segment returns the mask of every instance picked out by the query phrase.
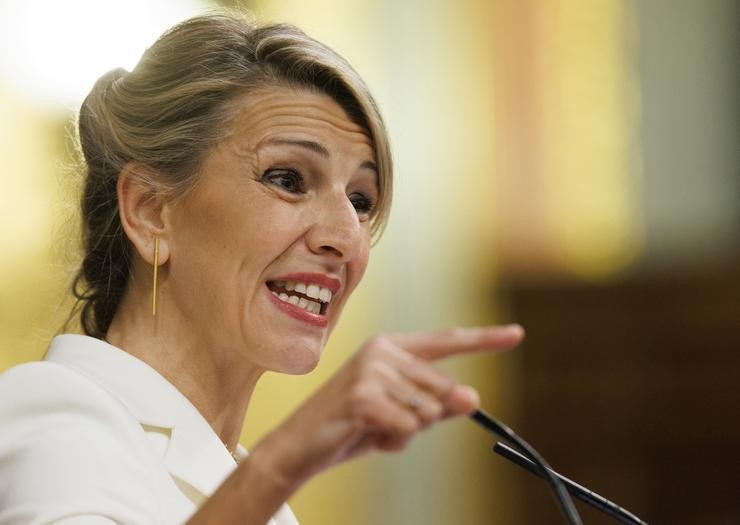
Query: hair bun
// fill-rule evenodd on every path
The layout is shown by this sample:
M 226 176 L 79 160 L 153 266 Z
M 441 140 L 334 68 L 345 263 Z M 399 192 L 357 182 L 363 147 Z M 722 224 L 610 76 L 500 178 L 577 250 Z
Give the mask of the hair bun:
M 103 85 L 110 87 L 114 85 L 118 81 L 124 77 L 128 72 L 126 69 L 120 67 L 112 69 L 100 77 L 98 81 Z

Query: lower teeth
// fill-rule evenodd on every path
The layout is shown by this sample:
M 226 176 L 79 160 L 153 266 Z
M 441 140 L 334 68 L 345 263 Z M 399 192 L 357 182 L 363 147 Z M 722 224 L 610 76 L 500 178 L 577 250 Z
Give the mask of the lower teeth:
M 288 303 L 301 308 L 311 313 L 318 314 L 320 313 L 321 307 L 318 303 L 308 300 L 304 298 L 298 298 L 295 296 L 289 296 L 284 293 L 279 294 L 273 291 L 272 294 L 277 297 L 281 300 Z

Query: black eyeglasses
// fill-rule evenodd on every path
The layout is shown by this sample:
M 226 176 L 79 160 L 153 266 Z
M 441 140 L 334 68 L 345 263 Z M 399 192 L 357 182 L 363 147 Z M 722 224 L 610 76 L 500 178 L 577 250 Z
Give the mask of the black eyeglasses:
M 554 471 L 533 447 L 516 434 L 508 427 L 481 410 L 477 410 L 470 417 L 481 426 L 495 435 L 506 440 L 515 446 L 519 452 L 498 441 L 492 449 L 497 453 L 534 474 L 543 478 L 551 485 L 564 516 L 570 525 L 582 525 L 581 519 L 568 493 L 626 525 L 647 525 L 645 522 L 623 508 L 563 476 Z

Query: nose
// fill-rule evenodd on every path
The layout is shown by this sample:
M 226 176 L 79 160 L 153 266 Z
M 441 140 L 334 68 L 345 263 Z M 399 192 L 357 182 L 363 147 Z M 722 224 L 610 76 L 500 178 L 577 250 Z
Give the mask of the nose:
M 355 208 L 344 193 L 340 195 L 327 197 L 315 206 L 311 226 L 306 233 L 306 241 L 309 249 L 314 253 L 321 255 L 329 255 L 337 262 L 347 262 L 356 258 L 361 250 L 364 232 Z

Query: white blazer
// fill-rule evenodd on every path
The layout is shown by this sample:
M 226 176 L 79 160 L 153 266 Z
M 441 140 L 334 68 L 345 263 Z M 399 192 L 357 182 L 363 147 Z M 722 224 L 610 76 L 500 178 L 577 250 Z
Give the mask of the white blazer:
M 183 524 L 236 467 L 236 463 L 208 423 L 186 397 L 150 366 L 126 352 L 98 339 L 79 335 L 62 335 L 54 338 L 44 361 L 22 364 L 0 374 L 0 525 L 115 525 Z M 286 503 L 268 525 L 299 525 Z M 238 454 L 245 456 L 247 451 L 240 447 Z

